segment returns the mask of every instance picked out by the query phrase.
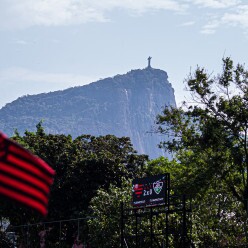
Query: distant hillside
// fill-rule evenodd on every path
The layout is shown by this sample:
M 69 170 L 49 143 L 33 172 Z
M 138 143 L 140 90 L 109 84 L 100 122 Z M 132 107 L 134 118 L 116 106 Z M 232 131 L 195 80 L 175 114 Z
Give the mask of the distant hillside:
M 143 69 L 133 70 L 123 75 L 117 75 L 111 78 L 103 79 L 85 86 L 70 88 L 66 90 L 21 97 L 0 109 L 0 130 L 11 136 L 16 128 L 21 134 L 26 130 L 32 131 L 40 120 L 44 120 L 44 126 L 47 133 L 59 133 L 70 134 L 74 137 L 84 134 L 99 135 L 113 134 L 119 137 L 124 136 L 130 137 L 136 150 L 140 153 L 144 153 L 149 155 L 153 158 L 163 155 L 163 151 L 157 147 L 160 141 L 159 135 L 149 133 L 154 123 L 156 115 L 161 112 L 163 106 L 168 105 L 175 106 L 174 90 L 168 80 L 167 72 L 157 69 L 147 68 Z

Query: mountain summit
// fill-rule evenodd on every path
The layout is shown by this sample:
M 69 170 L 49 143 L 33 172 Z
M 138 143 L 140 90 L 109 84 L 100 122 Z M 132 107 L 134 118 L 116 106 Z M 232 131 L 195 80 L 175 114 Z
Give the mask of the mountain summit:
M 165 154 L 157 146 L 161 140 L 158 134 L 151 134 L 150 132 L 155 122 L 156 115 L 161 113 L 162 108 L 166 105 L 176 106 L 175 99 L 174 90 L 168 80 L 167 72 L 149 67 L 142 69 L 132 70 L 126 74 L 107 78 L 82 86 L 70 88 L 65 90 L 35 95 L 30 95 L 21 97 L 0 109 L 0 130 L 11 136 L 16 128 L 21 134 L 26 130 L 32 131 L 40 120 L 44 120 L 43 124 L 46 132 L 60 134 L 70 134 L 74 137 L 84 134 L 99 135 L 113 134 L 119 137 L 124 136 L 130 137 L 135 149 L 140 153 L 148 154 L 152 159 Z

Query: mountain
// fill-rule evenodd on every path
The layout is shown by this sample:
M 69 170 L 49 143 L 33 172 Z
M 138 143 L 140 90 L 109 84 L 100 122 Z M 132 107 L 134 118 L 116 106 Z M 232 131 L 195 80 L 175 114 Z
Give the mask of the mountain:
M 119 137 L 124 136 L 130 137 L 135 149 L 140 153 L 148 154 L 152 159 L 164 155 L 162 150 L 157 147 L 160 141 L 166 138 L 150 132 L 155 122 L 156 115 L 161 113 L 162 108 L 166 105 L 176 106 L 174 92 L 174 90 L 168 80 L 167 72 L 158 69 L 154 69 L 149 66 L 143 69 L 132 70 L 126 74 L 107 78 L 82 86 L 70 88 L 65 90 L 35 95 L 29 95 L 21 97 L 0 109 L 0 130 L 11 136 L 16 128 L 21 134 L 26 130 L 33 131 L 39 121 L 44 120 L 43 125 L 47 133 L 61 134 L 59 133 L 71 134 L 74 138 L 82 134 L 101 135 L 112 134 Z

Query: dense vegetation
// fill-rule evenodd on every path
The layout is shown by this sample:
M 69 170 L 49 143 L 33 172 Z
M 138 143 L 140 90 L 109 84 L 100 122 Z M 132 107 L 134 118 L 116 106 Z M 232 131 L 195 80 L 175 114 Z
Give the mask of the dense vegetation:
M 185 194 L 192 201 L 191 230 L 194 247 L 246 247 L 247 241 L 248 159 L 247 140 L 248 116 L 248 74 L 243 65 L 233 65 L 233 61 L 229 58 L 224 58 L 222 73 L 214 77 L 203 68 L 198 67 L 194 73 L 190 74 L 187 80 L 188 89 L 192 94 L 192 100 L 179 108 L 166 107 L 161 115 L 157 116 L 158 132 L 170 136 L 170 140 L 160 144 L 161 148 L 173 153 L 174 159 L 170 160 L 162 157 L 149 161 L 146 155 L 138 155 L 134 150 L 128 138 L 118 138 L 111 135 L 96 137 L 88 135 L 82 135 L 73 140 L 70 135 L 49 135 L 44 132 L 42 125 L 38 123 L 36 132 L 26 132 L 23 136 L 17 134 L 12 138 L 48 162 L 56 171 L 55 181 L 51 190 L 48 221 L 86 217 L 91 216 L 80 230 L 84 233 L 92 247 L 120 247 L 120 202 L 130 203 L 131 197 L 131 182 L 133 178 L 164 173 L 171 173 L 171 194 Z M 1 213 L 2 217 L 9 219 L 12 225 L 37 222 L 41 220 L 31 212 L 11 204 L 6 201 L 1 206 Z M 68 224 L 64 226 L 50 227 L 53 234 L 48 239 L 48 247 L 59 247 L 58 238 L 58 230 L 62 228 L 63 238 L 63 247 L 71 247 L 75 230 L 75 224 Z M 170 247 L 181 247 L 177 241 L 180 237 L 180 228 L 177 230 L 175 223 L 180 224 L 180 216 L 174 213 L 173 220 L 170 224 Z M 38 244 L 37 235 L 30 233 L 30 242 Z M 164 220 L 156 218 L 155 228 L 159 229 Z M 42 230 L 43 226 L 38 226 L 36 232 Z M 126 228 L 132 233 L 132 227 Z
M 40 122 L 36 132 L 25 132 L 25 136 L 20 136 L 17 132 L 13 139 L 46 161 L 55 169 L 56 173 L 50 196 L 49 213 L 45 221 L 62 220 L 84 217 L 93 214 L 87 211 L 91 200 L 96 194 L 99 188 L 108 189 L 110 184 L 120 187 L 123 180 L 141 175 L 141 169 L 144 165 L 147 159 L 147 155 L 137 155 L 132 146 L 129 139 L 125 137 L 119 138 L 111 135 L 96 137 L 88 135 L 82 135 L 73 140 L 71 136 L 45 134 L 44 130 Z M 2 217 L 8 218 L 13 226 L 36 222 L 40 221 L 39 216 L 35 216 L 32 211 L 24 209 L 20 210 L 19 207 L 14 206 L 9 202 L 5 200 L 5 206 L 1 205 L 1 211 Z M 67 240 L 64 242 L 69 244 L 73 243 L 72 232 L 68 226 L 65 235 Z
M 158 116 L 157 121 L 159 125 L 158 131 L 171 137 L 169 141 L 161 144 L 165 149 L 176 154 L 177 161 L 183 166 L 184 173 L 183 174 L 188 183 L 181 189 L 184 193 L 191 194 L 193 198 L 198 204 L 202 204 L 206 206 L 205 212 L 199 208 L 199 213 L 197 226 L 204 234 L 204 239 L 200 238 L 199 243 L 206 245 L 203 247 L 229 246 L 240 245 L 244 240 L 247 235 L 246 231 L 246 227 L 248 192 L 248 152 L 247 148 L 248 120 L 248 72 L 241 63 L 235 66 L 230 58 L 225 58 L 223 61 L 223 68 L 221 73 L 216 76 L 211 75 L 203 68 L 198 67 L 195 72 L 190 74 L 187 80 L 188 89 L 192 94 L 192 100 L 180 108 L 165 108 L 162 114 Z

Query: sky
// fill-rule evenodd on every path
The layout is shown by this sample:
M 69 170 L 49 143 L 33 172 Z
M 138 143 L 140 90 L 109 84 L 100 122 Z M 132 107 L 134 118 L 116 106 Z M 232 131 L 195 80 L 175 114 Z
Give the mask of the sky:
M 197 65 L 206 68 L 209 73 L 216 75 L 220 72 L 222 64 L 222 58 L 229 56 L 237 63 L 246 64 L 248 57 L 248 0 L 100 0 L 0 0 L 0 108 L 21 96 L 61 90 L 71 87 L 87 84 L 105 77 L 111 77 L 117 74 L 124 74 L 133 69 L 141 69 L 147 67 L 147 57 L 152 56 L 151 66 L 166 71 L 175 92 L 176 101 L 179 106 L 182 101 L 189 99 L 189 94 L 185 89 L 185 80 L 191 71 L 195 70 Z

